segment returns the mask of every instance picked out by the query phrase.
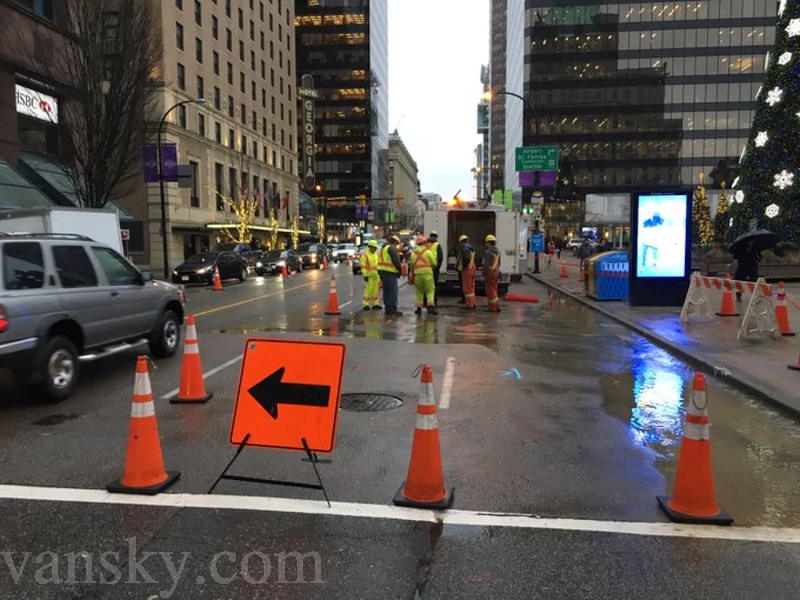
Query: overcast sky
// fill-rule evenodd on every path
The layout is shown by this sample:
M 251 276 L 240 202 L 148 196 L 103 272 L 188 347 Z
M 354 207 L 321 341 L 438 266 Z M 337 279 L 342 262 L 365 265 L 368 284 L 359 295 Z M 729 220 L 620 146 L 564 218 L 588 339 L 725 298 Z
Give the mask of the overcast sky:
M 489 63 L 489 0 L 389 0 L 389 133 L 397 130 L 418 166 L 421 191 L 437 193 L 448 198 L 461 188 L 463 197 L 473 198 L 475 194 L 475 179 L 470 170 L 475 166 L 475 148 L 481 140 L 477 133 L 477 106 L 482 94 L 480 79 L 481 66 Z

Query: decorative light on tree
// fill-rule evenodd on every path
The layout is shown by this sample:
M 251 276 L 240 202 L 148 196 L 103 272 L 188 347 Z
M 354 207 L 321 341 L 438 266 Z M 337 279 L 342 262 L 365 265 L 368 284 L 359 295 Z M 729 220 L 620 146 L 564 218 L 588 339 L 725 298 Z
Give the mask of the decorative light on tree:
M 756 147 L 764 147 L 769 138 L 766 131 L 762 131 L 755 137 L 755 143 Z
M 767 103 L 772 107 L 781 102 L 782 97 L 783 93 L 783 90 L 777 87 L 776 87 L 768 92 L 767 99 Z
M 771 219 L 775 217 L 779 214 L 779 208 L 777 204 L 773 203 L 766 207 L 765 212 L 766 216 Z
M 792 58 L 792 53 L 790 52 L 783 52 L 785 53 L 781 54 L 778 60 L 778 63 L 783 66 L 787 65 L 791 60 Z
M 745 196 L 743 191 L 741 190 L 737 190 L 734 197 L 736 202 L 740 204 L 743 203 Z
M 794 36 L 800 35 L 800 18 L 790 19 L 789 25 L 785 28 L 789 38 L 796 37 Z
M 782 16 L 786 8 L 787 2 L 787 0 L 780 0 L 780 3 L 778 13 L 778 17 Z
M 793 185 L 793 181 L 794 175 L 785 170 L 784 170 L 779 173 L 775 175 L 774 182 L 775 187 L 777 187 L 782 190 L 788 187 Z

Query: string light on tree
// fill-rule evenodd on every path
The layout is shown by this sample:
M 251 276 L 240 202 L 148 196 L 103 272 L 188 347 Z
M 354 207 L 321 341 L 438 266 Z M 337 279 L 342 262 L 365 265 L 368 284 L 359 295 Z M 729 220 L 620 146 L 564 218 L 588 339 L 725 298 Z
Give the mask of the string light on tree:
M 789 25 L 786 28 L 786 32 L 790 38 L 800 35 L 800 18 L 790 19 Z
M 741 190 L 737 190 L 734 197 L 736 202 L 740 204 L 743 203 L 744 199 L 745 196 L 743 191 Z
M 755 137 L 755 143 L 756 147 L 764 147 L 769 138 L 766 131 L 762 131 Z
M 782 97 L 783 93 L 783 90 L 777 87 L 776 87 L 768 92 L 767 97 L 767 103 L 772 107 L 781 102 Z
M 780 189 L 783 190 L 788 187 L 793 185 L 793 181 L 794 175 L 785 170 L 775 175 L 774 181 L 774 185 Z
M 773 203 L 766 207 L 765 213 L 767 217 L 771 219 L 776 217 L 779 213 L 779 208 L 777 204 Z
M 782 16 L 786 8 L 787 2 L 787 0 L 780 0 L 780 3 L 778 13 L 778 17 Z
M 791 52 L 786 52 L 782 54 L 781 54 L 778 60 L 778 63 L 783 66 L 787 65 L 791 60 L 793 56 Z

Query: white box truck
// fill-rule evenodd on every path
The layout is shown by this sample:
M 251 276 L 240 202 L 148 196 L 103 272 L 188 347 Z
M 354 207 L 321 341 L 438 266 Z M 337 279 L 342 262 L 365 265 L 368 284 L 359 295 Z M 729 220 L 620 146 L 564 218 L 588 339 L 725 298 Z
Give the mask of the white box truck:
M 458 251 L 458 238 L 462 235 L 467 235 L 476 251 L 476 265 L 478 269 L 476 287 L 477 293 L 485 293 L 481 268 L 485 247 L 484 240 L 487 235 L 492 234 L 497 238 L 497 246 L 501 255 L 501 275 L 499 290 L 501 296 L 506 294 L 510 283 L 519 282 L 527 270 L 529 230 L 531 226 L 530 215 L 507 211 L 502 206 L 492 205 L 481 207 L 476 201 L 462 201 L 457 204 L 453 203 L 444 204 L 437 210 L 424 212 L 424 231 L 426 235 L 435 230 L 439 235 L 439 241 L 446 258 L 446 268 L 442 267 L 437 285 L 442 291 L 458 290 L 459 280 L 456 268 L 456 258 Z
M 121 236 L 119 220 L 116 212 L 105 210 L 59 207 L 38 208 L 0 211 L 0 232 L 12 234 L 16 233 L 75 234 L 82 235 L 113 248 L 121 255 L 125 256 Z

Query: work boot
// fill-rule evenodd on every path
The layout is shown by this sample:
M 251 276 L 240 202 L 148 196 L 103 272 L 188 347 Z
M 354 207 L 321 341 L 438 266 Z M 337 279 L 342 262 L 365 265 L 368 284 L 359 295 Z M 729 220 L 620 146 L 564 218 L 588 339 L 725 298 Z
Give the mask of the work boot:
M 372 309 L 368 306 L 363 306 L 363 310 L 366 311 L 371 311 Z
M 422 308 L 421 307 L 417 307 L 415 310 L 415 314 L 418 316 L 421 316 L 422 312 Z
M 427 310 L 428 314 L 437 315 L 438 315 L 438 311 L 436 307 L 435 306 L 433 307 L 429 307 Z
M 384 308 L 380 305 L 376 305 L 372 307 L 372 310 L 381 310 Z

